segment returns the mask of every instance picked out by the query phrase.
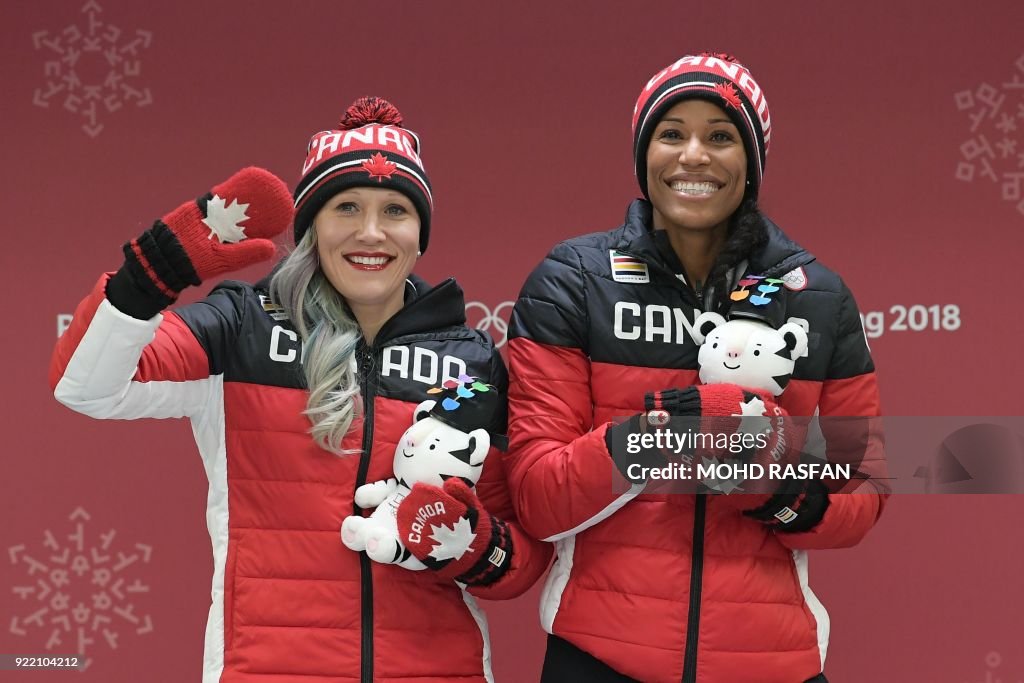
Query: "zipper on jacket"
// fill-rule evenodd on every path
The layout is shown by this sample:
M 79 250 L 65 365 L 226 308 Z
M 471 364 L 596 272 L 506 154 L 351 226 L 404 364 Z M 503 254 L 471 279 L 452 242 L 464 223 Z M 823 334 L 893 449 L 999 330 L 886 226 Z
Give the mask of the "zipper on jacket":
M 691 566 L 691 575 L 685 652 L 682 679 L 682 683 L 695 683 L 696 679 L 702 583 L 703 563 L 703 553 L 707 496 L 697 494 L 695 504 Z
M 702 294 L 700 293 L 697 294 L 698 298 L 702 300 L 703 312 L 715 311 L 713 303 L 715 294 L 715 287 L 712 283 L 705 286 Z
M 618 248 L 619 253 L 641 260 L 647 265 L 650 271 L 660 271 L 666 282 L 672 282 L 679 287 L 685 304 L 699 309 L 703 312 L 711 310 L 710 304 L 714 291 L 714 287 L 705 282 L 701 292 L 687 281 L 682 280 L 664 263 Z
M 376 387 L 375 352 L 361 344 L 357 351 L 358 368 L 362 379 L 361 391 L 363 398 L 363 409 L 364 423 L 361 454 L 355 485 L 356 489 L 366 483 L 372 448 L 373 424 L 374 415 L 373 406 Z M 373 635 L 374 627 L 372 571 L 370 558 L 363 551 L 359 554 L 361 582 L 361 683 L 373 683 L 374 675 L 374 650 Z M 361 514 L 362 510 L 353 502 L 354 514 Z

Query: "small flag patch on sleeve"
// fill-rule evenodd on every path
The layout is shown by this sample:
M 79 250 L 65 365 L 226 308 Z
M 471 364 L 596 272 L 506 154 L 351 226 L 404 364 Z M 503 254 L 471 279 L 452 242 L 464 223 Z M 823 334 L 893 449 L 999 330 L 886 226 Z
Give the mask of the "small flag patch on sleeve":
M 271 300 L 267 295 L 260 294 L 259 297 L 263 310 L 273 319 L 279 321 L 288 319 L 288 315 L 284 308 Z
M 774 515 L 774 516 L 782 522 L 782 523 L 787 524 L 793 521 L 799 515 L 789 507 L 785 507 Z
M 613 280 L 617 282 L 628 283 L 649 283 L 650 281 L 647 264 L 636 257 L 625 254 L 615 250 L 610 250 L 610 261 Z

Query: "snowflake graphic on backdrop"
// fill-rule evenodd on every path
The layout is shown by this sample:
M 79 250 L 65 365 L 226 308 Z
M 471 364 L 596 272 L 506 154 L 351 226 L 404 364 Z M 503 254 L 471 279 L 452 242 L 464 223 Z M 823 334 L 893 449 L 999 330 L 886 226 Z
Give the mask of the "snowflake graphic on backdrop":
M 13 592 L 20 600 L 21 616 L 14 616 L 10 623 L 10 633 L 33 640 L 24 649 L 31 650 L 40 644 L 47 650 L 55 653 L 79 655 L 85 659 L 82 671 L 91 663 L 90 652 L 104 643 L 111 649 L 117 649 L 122 635 L 132 633 L 141 635 L 153 631 L 153 621 L 135 602 L 151 589 L 136 576 L 140 567 L 150 562 L 152 547 L 137 543 L 127 549 L 115 542 L 117 531 L 111 530 L 93 536 L 86 527 L 91 517 L 80 506 L 68 516 L 71 523 L 68 533 L 56 534 L 48 529 L 44 531 L 42 544 L 33 550 L 22 544 L 9 547 L 8 552 L 12 564 L 25 566 L 25 580 L 12 587 Z
M 985 658 L 985 663 L 988 670 L 985 673 L 985 679 L 976 683 L 1024 683 L 1024 679 L 1018 678 L 1015 682 L 1011 679 L 1005 681 L 1000 677 L 994 677 L 994 672 L 1002 665 L 1002 656 L 997 652 L 989 652 Z
M 124 32 L 114 24 L 102 21 L 99 17 L 103 10 L 95 0 L 88 0 L 81 10 L 85 17 L 82 24 L 71 24 L 58 31 L 41 30 L 32 34 L 34 48 L 46 56 L 43 71 L 46 85 L 35 89 L 33 103 L 42 108 L 60 107 L 80 117 L 83 131 L 91 137 L 96 137 L 104 128 L 101 118 L 131 104 L 138 107 L 149 106 L 153 101 L 150 89 L 139 85 L 141 70 L 139 53 L 150 46 L 152 33 L 138 28 L 133 35 Z
M 1000 195 L 1003 200 L 1013 202 L 1020 213 L 1024 215 L 1024 143 L 1021 131 L 1024 126 L 1024 54 L 1014 62 L 1014 71 L 1008 75 L 1008 79 L 995 85 L 985 82 L 973 90 L 965 90 L 955 93 L 954 100 L 958 110 L 965 113 L 970 123 L 970 138 L 960 145 L 962 160 L 957 164 L 955 178 L 970 183 L 980 176 L 999 186 Z

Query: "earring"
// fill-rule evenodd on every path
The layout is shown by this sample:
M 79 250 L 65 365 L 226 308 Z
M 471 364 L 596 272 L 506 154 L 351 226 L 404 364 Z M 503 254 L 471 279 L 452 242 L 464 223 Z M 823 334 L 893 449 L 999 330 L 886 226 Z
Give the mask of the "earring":
M 418 250 L 417 253 L 417 257 L 423 256 L 422 255 L 422 251 Z

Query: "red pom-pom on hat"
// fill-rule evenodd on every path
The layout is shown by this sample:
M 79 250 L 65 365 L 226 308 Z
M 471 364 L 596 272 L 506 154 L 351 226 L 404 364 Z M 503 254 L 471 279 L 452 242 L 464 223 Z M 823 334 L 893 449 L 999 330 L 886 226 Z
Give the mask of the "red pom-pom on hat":
M 729 53 L 712 51 L 703 51 L 698 54 L 705 57 L 712 57 L 732 63 L 739 63 L 736 57 Z
M 340 120 L 339 127 L 343 130 L 350 130 L 370 124 L 401 126 L 403 121 L 402 115 L 396 107 L 388 101 L 379 97 L 369 96 L 357 99 L 346 111 Z
M 317 213 L 329 198 L 350 187 L 370 187 L 392 189 L 405 194 L 413 203 L 420 220 L 420 251 L 425 252 L 429 237 L 430 221 L 433 205 L 430 184 L 420 156 L 420 141 L 416 134 L 403 126 L 403 117 L 395 106 L 383 98 L 370 96 L 356 99 L 342 116 L 335 129 L 322 131 L 314 135 L 308 144 L 301 177 L 295 189 L 294 198 L 295 213 L 294 236 L 296 245 L 302 240 Z

